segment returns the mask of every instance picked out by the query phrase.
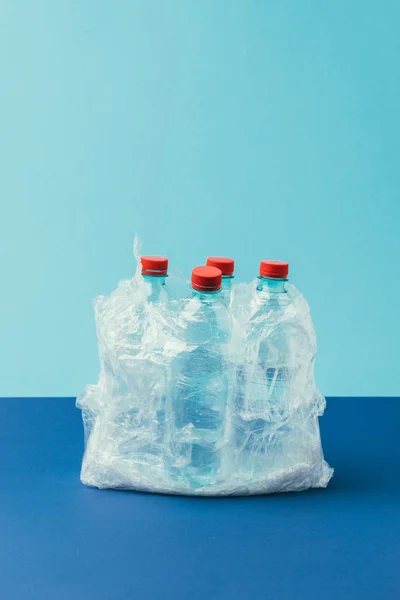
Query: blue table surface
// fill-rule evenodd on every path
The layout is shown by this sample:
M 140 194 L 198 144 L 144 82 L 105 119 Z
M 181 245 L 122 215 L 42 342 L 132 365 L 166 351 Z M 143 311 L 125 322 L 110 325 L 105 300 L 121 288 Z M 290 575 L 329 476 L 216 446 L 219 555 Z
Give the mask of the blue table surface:
M 71 398 L 37 399 L 0 399 L 0 436 L 1 485 L 0 498 L 0 596 L 1 600 L 158 599 L 244 599 L 293 600 L 400 599 L 400 398 L 332 398 L 320 423 L 326 459 L 336 470 L 328 489 L 260 497 L 212 499 L 175 497 L 128 492 L 90 489 L 79 483 L 79 471 L 83 447 L 80 414 Z

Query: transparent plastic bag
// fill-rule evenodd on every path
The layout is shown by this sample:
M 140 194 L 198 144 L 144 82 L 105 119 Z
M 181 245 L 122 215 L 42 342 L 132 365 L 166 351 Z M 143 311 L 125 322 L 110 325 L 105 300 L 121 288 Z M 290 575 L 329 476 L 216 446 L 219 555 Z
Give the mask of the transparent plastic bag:
M 241 495 L 303 490 L 312 487 L 326 487 L 333 472 L 323 458 L 318 419 L 323 413 L 326 401 L 315 385 L 313 367 L 316 350 L 316 338 L 307 302 L 294 286 L 289 285 L 287 308 L 280 311 L 278 320 L 263 315 L 256 329 L 262 333 L 253 342 L 249 333 L 248 323 L 255 294 L 255 283 L 234 285 L 232 290 L 230 338 L 214 354 L 206 335 L 193 335 L 194 324 L 204 332 L 210 326 L 198 305 L 185 299 L 156 304 L 146 302 L 150 291 L 138 268 L 133 279 L 121 281 L 109 297 L 98 297 L 94 304 L 101 370 L 97 384 L 88 386 L 76 402 L 82 413 L 85 435 L 85 450 L 80 478 L 84 484 L 101 488 L 115 488 L 194 495 Z M 199 419 L 205 419 L 204 408 L 183 422 L 179 417 L 184 402 L 196 407 L 196 364 L 200 365 L 201 394 L 209 393 L 208 404 L 212 409 L 213 401 L 221 403 L 221 393 L 226 394 L 222 426 L 218 427 L 219 436 L 208 443 Z M 209 462 L 214 464 L 212 476 L 201 481 L 185 475 L 192 460 L 204 461 L 208 451 Z M 290 343 L 286 364 L 275 367 L 276 335 L 281 334 L 282 326 L 287 330 Z M 216 363 L 208 382 L 204 382 L 204 356 Z M 265 361 L 261 364 L 257 354 L 260 342 L 264 344 Z M 174 279 L 180 290 L 187 285 L 179 276 Z M 136 245 L 135 254 L 139 264 L 139 253 Z M 210 413 L 215 419 L 216 410 Z

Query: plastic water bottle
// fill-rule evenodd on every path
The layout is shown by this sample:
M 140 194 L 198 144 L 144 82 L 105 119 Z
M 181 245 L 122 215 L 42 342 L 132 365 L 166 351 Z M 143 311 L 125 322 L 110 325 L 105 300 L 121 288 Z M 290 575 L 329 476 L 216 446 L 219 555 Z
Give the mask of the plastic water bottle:
M 172 402 L 170 422 L 171 427 L 169 438 L 171 450 L 170 473 L 172 477 L 181 481 L 192 489 L 200 488 L 218 482 L 221 476 L 221 464 L 226 422 L 226 413 L 232 378 L 229 356 L 229 346 L 231 331 L 230 313 L 225 303 L 221 301 L 220 294 L 222 275 L 219 269 L 209 266 L 202 266 L 193 269 L 191 281 L 192 287 L 192 294 L 187 300 L 181 314 L 181 324 L 185 332 L 187 349 L 176 358 L 173 368 L 174 389 L 172 395 Z
M 147 467 L 153 465 L 161 467 L 163 458 L 162 454 L 165 432 L 165 415 L 169 374 L 168 367 L 161 361 L 155 360 L 155 355 L 163 357 L 162 347 L 157 348 L 157 328 L 154 323 L 154 313 L 157 309 L 157 305 L 165 304 L 174 298 L 166 283 L 166 278 L 168 274 L 168 258 L 160 256 L 141 256 L 141 263 L 142 268 L 141 276 L 150 287 L 149 292 L 137 309 L 138 326 L 132 341 L 133 354 L 127 374 L 128 384 L 128 394 L 132 394 L 132 400 L 127 396 L 131 407 L 120 414 L 118 419 L 119 423 L 125 430 L 124 440 L 120 447 L 121 454 L 132 456 L 139 466 Z M 144 349 L 153 355 L 151 359 L 143 357 L 138 358 L 137 353 L 141 354 Z M 130 380 L 130 368 L 132 372 L 133 376 Z
M 260 266 L 259 282 L 251 302 L 250 315 L 245 329 L 244 350 L 244 362 L 237 372 L 237 417 L 235 425 L 237 450 L 243 467 L 249 474 L 260 473 L 267 475 L 269 469 L 279 469 L 285 462 L 282 444 L 282 440 L 287 434 L 287 418 L 293 372 L 292 355 L 290 347 L 293 324 L 290 318 L 290 300 L 285 288 L 288 275 L 288 262 L 262 260 Z
M 231 285 L 234 275 L 234 260 L 230 258 L 224 257 L 208 257 L 206 264 L 220 269 L 222 273 L 221 297 L 225 303 L 229 306 L 231 297 Z
M 166 278 L 168 274 L 168 258 L 159 256 L 141 256 L 142 276 L 151 287 L 151 292 L 148 298 L 148 303 L 167 302 L 172 299 L 172 294 L 167 285 L 166 284 Z

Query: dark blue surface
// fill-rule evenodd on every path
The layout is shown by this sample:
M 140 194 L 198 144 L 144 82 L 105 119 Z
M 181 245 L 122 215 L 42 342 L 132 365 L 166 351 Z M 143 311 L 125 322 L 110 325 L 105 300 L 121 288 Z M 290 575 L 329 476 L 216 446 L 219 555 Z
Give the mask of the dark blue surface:
M 78 480 L 83 439 L 80 416 L 73 399 L 5 399 L 0 401 L 1 432 L 0 437 L 1 484 L 0 503 L 0 599 L 5 600 L 75 600 L 170 599 L 179 600 L 263 598 L 270 600 L 355 600 L 400 600 L 400 399 L 367 398 L 349 399 L 330 399 L 321 426 L 326 458 L 337 471 L 327 490 L 251 498 L 199 499 L 149 495 L 129 492 L 101 491 L 84 487 Z

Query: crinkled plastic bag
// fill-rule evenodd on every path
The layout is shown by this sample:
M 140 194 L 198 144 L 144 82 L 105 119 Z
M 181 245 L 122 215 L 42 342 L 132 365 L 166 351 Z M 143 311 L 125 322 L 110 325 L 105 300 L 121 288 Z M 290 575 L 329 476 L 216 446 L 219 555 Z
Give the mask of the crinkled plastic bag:
M 90 486 L 195 495 L 242 495 L 303 490 L 312 487 L 326 487 L 334 471 L 324 462 L 318 420 L 325 408 L 325 400 L 315 385 L 313 370 L 316 351 L 316 338 L 307 302 L 294 286 L 287 285 L 289 301 L 285 310 L 279 312 L 281 322 L 264 316 L 259 328 L 271 364 L 259 364 L 257 357 L 260 341 L 247 339 L 246 327 L 255 293 L 255 283 L 233 286 L 231 305 L 232 331 L 229 354 L 224 363 L 229 391 L 223 433 L 215 450 L 221 457 L 217 479 L 206 485 L 195 485 L 187 479 L 171 474 L 171 449 L 181 443 L 182 435 L 188 437 L 183 442 L 189 450 L 186 461 L 190 461 L 190 444 L 196 436 L 196 427 L 192 425 L 180 431 L 175 427 L 174 406 L 170 399 L 177 384 L 176 365 L 183 354 L 196 350 L 188 335 L 187 323 L 182 313 L 186 300 L 178 300 L 165 303 L 149 303 L 150 285 L 142 278 L 138 267 L 132 279 L 122 281 L 109 297 L 99 296 L 94 304 L 101 370 L 97 384 L 88 386 L 76 402 L 82 413 L 85 435 L 85 449 L 81 473 L 82 482 Z M 283 405 L 274 408 L 277 380 L 287 368 L 275 369 L 276 339 L 283 326 L 287 329 L 290 342 L 288 352 L 291 381 Z M 266 406 L 271 413 L 266 421 L 257 417 Z M 183 278 L 175 277 L 177 286 L 183 288 Z M 139 253 L 136 245 L 135 254 L 139 264 Z M 251 372 L 251 385 L 244 384 L 249 378 Z

